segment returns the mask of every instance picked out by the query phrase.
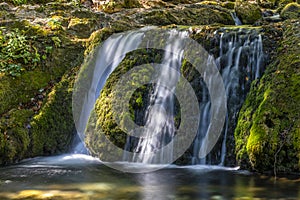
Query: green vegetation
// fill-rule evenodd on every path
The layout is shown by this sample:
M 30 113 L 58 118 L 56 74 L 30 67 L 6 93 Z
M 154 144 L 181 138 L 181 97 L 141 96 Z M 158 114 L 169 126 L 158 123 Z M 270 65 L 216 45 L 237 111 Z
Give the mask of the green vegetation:
M 51 155 L 60 153 L 64 152 L 68 149 L 75 131 L 75 127 L 73 119 L 72 110 L 72 92 L 77 68 L 73 68 L 72 70 L 65 75 L 62 79 L 52 90 L 47 97 L 47 103 L 43 106 L 41 110 L 33 119 L 31 123 L 32 145 L 32 150 L 33 156 L 42 155 Z
M 260 82 L 254 82 L 244 105 L 240 112 L 238 124 L 235 132 L 237 159 L 242 166 L 248 168 L 262 172 L 273 170 L 275 175 L 278 172 L 284 172 L 299 171 L 300 167 L 300 144 L 300 112 L 300 93 L 299 89 L 300 83 L 300 59 L 299 57 L 300 53 L 299 49 L 300 40 L 297 34 L 300 34 L 299 24 L 295 21 L 293 22 L 287 21 L 284 25 L 284 37 L 280 47 L 277 53 L 277 57 L 267 68 L 267 70 Z
M 161 26 L 164 25 L 176 24 L 179 25 L 197 25 L 218 24 L 216 23 L 227 25 L 234 25 L 234 22 L 228 10 L 215 9 L 211 7 L 205 8 L 207 7 L 201 7 L 199 8 L 186 8 L 179 10 L 174 9 L 154 10 L 148 13 L 142 14 L 143 23 Z
M 15 19 L 14 15 L 9 14 L 10 8 L 5 8 L 1 16 L 11 16 L 10 22 L 5 23 L 5 28 L 1 26 L 0 42 L 1 46 L 0 53 L 0 106 L 0 164 L 7 164 L 12 163 L 24 158 L 36 155 L 46 155 L 61 152 L 67 149 L 73 134 L 72 123 L 66 119 L 54 122 L 50 118 L 44 119 L 44 115 L 49 110 L 57 116 L 63 116 L 63 112 L 69 112 L 68 116 L 72 116 L 70 109 L 56 109 L 54 108 L 58 101 L 60 106 L 64 105 L 63 101 L 70 103 L 71 102 L 66 100 L 70 92 L 68 88 L 60 86 L 60 84 L 72 84 L 72 79 L 64 79 L 55 89 L 51 94 L 53 101 L 50 97 L 46 98 L 54 85 L 59 82 L 64 74 L 80 64 L 83 59 L 83 48 L 81 42 L 74 40 L 66 32 L 66 19 L 62 17 L 49 16 L 49 20 L 44 20 L 45 24 L 35 23 L 29 20 L 25 20 Z M 47 131 L 50 126 L 60 128 L 62 132 L 54 132 L 46 137 L 41 133 L 32 127 L 38 127 L 40 130 Z M 48 143 L 53 145 L 50 150 L 47 145 L 43 146 L 38 144 Z M 33 12 L 47 12 L 48 7 L 43 10 Z M 21 10 L 27 8 L 19 7 Z M 69 92 L 61 91 L 65 89 Z M 61 97 L 59 94 L 67 96 Z M 55 144 L 54 140 L 59 141 Z
M 24 31 L 20 31 L 20 30 L 16 28 L 11 31 L 7 31 L 3 28 L 0 28 L 0 45 L 1 49 L 0 54 L 0 72 L 3 72 L 12 76 L 20 76 L 22 71 L 27 70 L 32 70 L 37 66 L 40 61 L 40 54 L 38 53 L 38 49 L 34 46 L 30 44 L 30 40 L 24 35 Z M 34 36 L 29 39 L 34 40 Z
M 17 160 L 23 159 L 24 157 L 29 155 L 28 151 L 30 143 L 30 137 L 28 127 L 30 117 L 33 115 L 33 111 L 25 109 L 23 110 L 18 110 L 14 109 L 9 112 L 2 118 L 0 120 L 0 157 L 1 157 L 0 161 L 0 165 L 3 164 L 10 163 Z
M 172 28 L 180 26 L 182 30 L 190 30 L 191 37 L 216 56 L 220 50 L 215 45 L 214 31 L 225 25 L 235 25 L 230 14 L 234 9 L 244 24 L 260 24 L 267 23 L 262 17 L 262 10 L 269 9 L 280 14 L 285 21 L 270 25 L 265 31 L 271 33 L 283 23 L 284 36 L 262 79 L 254 82 L 244 105 L 240 112 L 235 134 L 237 160 L 243 168 L 259 171 L 289 172 L 300 170 L 300 129 L 299 104 L 300 100 L 299 43 L 299 1 L 292 0 L 226 1 L 191 1 L 187 0 L 167 1 L 111 1 L 100 8 L 108 13 L 94 12 L 89 8 L 83 7 L 78 0 L 70 2 L 62 0 L 9 0 L 1 4 L 0 19 L 0 131 L 0 164 L 8 164 L 30 156 L 58 154 L 67 150 L 74 134 L 74 126 L 71 107 L 73 84 L 84 57 L 96 60 L 95 55 L 88 55 L 112 34 L 149 25 L 167 26 L 163 28 Z M 120 77 L 133 67 L 154 62 L 160 62 L 162 58 L 161 52 L 149 49 L 148 52 L 141 50 L 130 52 L 108 79 L 92 114 L 88 131 L 97 130 L 99 134 L 88 134 L 86 140 L 94 155 L 101 157 L 101 150 L 108 150 L 106 144 L 100 142 L 99 138 L 104 136 L 123 149 L 127 135 L 121 129 L 132 119 L 138 121 L 149 100 L 146 94 L 153 86 L 141 84 L 141 80 L 148 80 L 153 69 L 150 65 L 132 74 L 122 91 L 115 91 L 115 85 Z M 182 69 L 182 73 L 191 83 L 199 99 L 202 92 L 199 87 L 200 75 L 184 60 Z M 117 113 L 112 108 L 113 100 L 129 94 L 130 85 L 140 86 L 130 97 L 130 108 Z M 270 45 L 276 43 L 279 36 L 275 32 Z M 198 2 L 199 4 L 176 6 L 178 3 Z M 180 123 L 180 115 L 178 112 L 175 118 L 176 125 Z M 121 126 L 117 127 L 116 118 L 120 121 Z M 82 74 L 83 81 L 90 78 Z M 84 63 L 81 68 L 85 69 L 88 65 Z M 186 164 L 187 156 L 182 158 Z

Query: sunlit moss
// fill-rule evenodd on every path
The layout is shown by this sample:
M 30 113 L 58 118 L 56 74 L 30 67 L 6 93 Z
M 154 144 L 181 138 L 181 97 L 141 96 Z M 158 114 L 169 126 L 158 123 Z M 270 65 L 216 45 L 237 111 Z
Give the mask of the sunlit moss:
M 278 49 L 277 56 L 267 68 L 267 70 L 260 82 L 254 82 L 243 107 L 240 112 L 238 124 L 235 132 L 237 159 L 242 166 L 247 167 L 249 160 L 251 163 L 250 168 L 254 170 L 263 171 L 276 171 L 280 172 L 299 171 L 300 167 L 299 163 L 300 139 L 299 131 L 300 121 L 300 93 L 299 89 L 300 83 L 299 37 L 295 36 L 300 31 L 298 23 L 288 21 L 284 25 L 284 38 L 281 43 L 281 47 Z
M 49 94 L 47 98 L 47 102 L 42 108 L 38 115 L 34 117 L 31 123 L 32 142 L 33 148 L 32 146 L 33 155 L 49 155 L 66 151 L 69 147 L 68 144 L 70 145 L 75 129 L 72 112 L 72 92 L 75 76 L 75 69 L 65 75 L 62 79 L 54 88 Z
M 102 159 L 106 159 L 102 156 L 108 156 L 104 153 L 110 150 L 108 146 L 100 138 L 104 136 L 117 146 L 124 149 L 127 135 L 123 130 L 131 126 L 129 122 L 135 120 L 139 120 L 138 113 L 145 109 L 147 105 L 147 90 L 150 88 L 146 85 L 141 84 L 141 81 L 149 81 L 153 70 L 151 65 L 147 68 L 142 68 L 138 71 L 130 74 L 130 77 L 122 90 L 116 90 L 115 87 L 119 80 L 119 78 L 129 70 L 136 66 L 153 62 L 157 63 L 161 63 L 162 55 L 156 50 L 150 50 L 149 48 L 148 53 L 143 50 L 138 50 L 128 54 L 120 64 L 116 70 L 112 73 L 106 82 L 100 96 L 96 102 L 95 109 L 91 114 L 95 117 L 90 117 L 89 124 L 87 129 L 85 142 L 91 151 L 93 155 L 97 156 Z M 125 105 L 113 104 L 114 101 L 120 98 L 126 98 L 130 99 L 129 110 L 123 109 L 129 106 Z M 130 95 L 131 90 L 131 86 L 136 84 L 138 88 L 133 94 L 132 97 L 126 95 Z M 120 122 L 120 126 L 117 124 L 116 120 Z M 115 109 L 111 106 L 115 105 Z

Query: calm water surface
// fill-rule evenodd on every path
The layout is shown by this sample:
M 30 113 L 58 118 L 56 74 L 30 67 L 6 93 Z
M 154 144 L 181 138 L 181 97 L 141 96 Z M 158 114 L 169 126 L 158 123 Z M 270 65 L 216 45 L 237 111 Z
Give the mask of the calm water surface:
M 36 158 L 24 161 L 17 165 L 0 168 L 0 199 L 111 199 L 126 199 L 159 200 L 172 199 L 181 200 L 204 199 L 300 199 L 300 177 L 287 177 L 276 180 L 270 177 L 260 176 L 244 171 L 237 170 L 234 168 L 226 168 L 214 166 L 184 166 L 186 167 L 171 166 L 155 172 L 139 174 L 133 174 L 117 171 L 104 165 L 98 160 L 85 155 L 63 155 L 54 157 Z M 140 164 L 127 166 L 139 168 Z

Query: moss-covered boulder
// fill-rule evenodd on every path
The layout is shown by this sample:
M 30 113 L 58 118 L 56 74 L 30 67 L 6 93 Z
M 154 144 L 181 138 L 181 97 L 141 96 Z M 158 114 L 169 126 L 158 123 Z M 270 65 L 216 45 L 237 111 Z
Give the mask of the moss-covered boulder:
M 300 39 L 298 35 L 300 34 L 300 24 L 296 21 L 292 22 L 288 21 L 283 25 L 284 35 L 280 47 L 277 52 L 272 63 L 268 66 L 265 74 L 261 80 L 254 83 L 243 107 L 240 112 L 238 124 L 235 133 L 237 159 L 240 165 L 246 168 L 262 172 L 271 171 L 275 173 L 280 172 L 300 171 L 300 108 L 300 92 L 299 88 L 300 84 Z
M 300 17 L 300 4 L 296 3 L 291 3 L 287 5 L 283 8 L 283 9 L 280 14 L 281 18 L 286 19 L 299 19 Z
M 47 155 L 54 153 L 62 152 L 67 149 L 73 130 L 71 120 L 72 114 L 65 104 L 69 106 L 70 102 L 71 84 L 71 80 L 65 78 L 61 81 L 63 75 L 82 63 L 84 50 L 82 46 L 81 41 L 75 40 L 65 31 L 68 24 L 66 15 L 58 15 L 59 12 L 54 12 L 52 5 L 45 6 L 43 10 L 38 9 L 42 6 L 30 6 L 26 5 L 21 7 L 6 6 L 5 12 L 14 14 L 1 30 L 0 38 L 1 42 L 1 60 L 5 58 L 5 62 L 1 61 L 0 76 L 0 164 L 12 163 L 25 158 L 38 155 Z M 47 118 L 55 113 L 55 117 L 65 115 L 64 120 L 58 120 Z M 34 21 L 30 18 L 30 14 L 38 15 L 38 20 Z M 56 128 L 61 130 L 56 132 L 50 128 Z M 50 134 L 45 136 L 46 132 Z M 70 16 L 74 13 L 69 13 Z
M 31 116 L 35 113 L 30 109 L 13 109 L 0 118 L 0 165 L 14 162 L 24 158 L 25 157 L 30 155 L 30 141 L 29 127 L 30 129 L 29 123 Z
M 239 17 L 243 24 L 253 24 L 258 20 L 262 18 L 262 14 L 259 6 L 255 2 L 251 2 L 242 0 L 237 0 L 235 4 L 235 11 L 238 17 Z
M 124 2 L 123 3 L 125 8 L 136 8 L 141 7 L 141 5 L 138 0 L 123 0 Z
M 277 6 L 275 5 L 279 2 L 276 0 L 257 0 L 257 2 L 259 5 L 260 6 L 264 8 L 268 8 L 273 9 Z
M 234 25 L 234 22 L 231 16 L 229 11 L 224 9 L 217 9 L 213 7 L 200 6 L 198 7 L 185 7 L 181 9 L 171 9 L 157 10 L 153 10 L 149 12 L 145 12 L 138 15 L 138 20 L 139 18 L 141 23 L 149 25 L 169 25 L 173 24 L 180 25 L 200 25 L 217 24 Z
M 96 24 L 96 20 L 84 18 L 85 19 L 76 18 L 72 18 L 69 23 L 68 28 L 71 33 L 72 30 L 73 34 L 74 35 L 75 35 L 79 38 L 88 38 L 92 32 L 101 27 L 97 27 Z
M 94 109 L 91 114 L 87 128 L 85 138 L 86 145 L 90 150 L 93 155 L 103 160 L 109 160 L 113 161 L 119 158 L 121 158 L 122 154 L 118 155 L 114 154 L 110 155 L 107 153 L 111 151 L 111 146 L 109 142 L 105 142 L 107 139 L 122 150 L 125 147 L 127 135 L 124 131 L 124 123 L 128 127 L 127 119 L 131 119 L 142 126 L 143 122 L 143 117 L 138 117 L 141 112 L 145 111 L 148 102 L 147 98 L 149 97 L 147 91 L 149 90 L 149 86 L 141 84 L 139 82 L 149 82 L 154 69 L 150 63 L 154 62 L 159 63 L 162 58 L 162 54 L 157 50 L 150 50 L 146 51 L 142 50 L 137 50 L 126 55 L 126 56 L 114 72 L 110 75 L 103 88 L 100 96 L 97 100 Z M 130 101 L 129 110 L 122 110 L 118 112 L 113 108 L 114 100 L 120 98 L 125 98 L 126 95 L 130 95 L 132 91 L 130 89 L 132 85 L 139 85 L 138 90 L 133 95 Z M 147 68 L 144 67 L 133 73 L 130 76 L 124 90 L 121 91 L 115 88 L 118 82 L 122 75 L 123 75 L 131 69 L 142 64 L 149 64 Z M 116 119 L 119 119 L 121 124 L 116 123 Z M 124 109 L 127 106 L 123 106 Z

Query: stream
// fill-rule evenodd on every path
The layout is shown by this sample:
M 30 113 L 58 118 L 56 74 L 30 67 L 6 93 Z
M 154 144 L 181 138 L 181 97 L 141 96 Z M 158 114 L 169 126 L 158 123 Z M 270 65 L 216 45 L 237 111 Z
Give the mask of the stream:
M 135 174 L 122 172 L 109 168 L 98 160 L 87 155 L 77 154 L 67 154 L 63 155 L 50 157 L 41 157 L 25 160 L 17 164 L 0 168 L 0 199 L 124 199 L 161 200 L 174 199 L 178 200 L 211 199 L 300 199 L 300 179 L 295 176 L 284 177 L 276 179 L 269 177 L 255 174 L 235 168 L 230 168 L 218 166 L 203 165 L 183 166 L 171 165 L 160 170 L 149 173 L 139 173 Z M 115 165 L 126 165 L 127 167 L 138 168 L 144 164 L 138 163 L 130 164 L 120 162 Z

